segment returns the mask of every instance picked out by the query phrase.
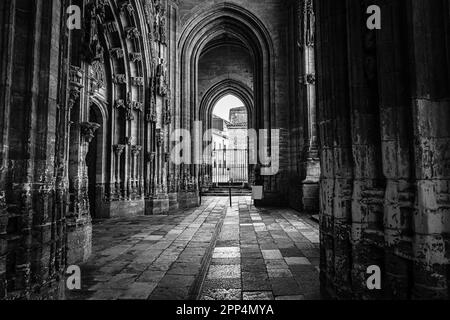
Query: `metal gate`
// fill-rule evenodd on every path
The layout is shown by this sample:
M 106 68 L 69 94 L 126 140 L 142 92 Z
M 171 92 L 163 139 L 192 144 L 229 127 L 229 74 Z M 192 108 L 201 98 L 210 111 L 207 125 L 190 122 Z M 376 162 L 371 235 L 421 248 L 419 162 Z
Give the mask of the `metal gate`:
M 231 182 L 236 183 L 248 183 L 248 149 L 217 149 L 212 151 L 212 183 L 217 185 L 218 184 Z

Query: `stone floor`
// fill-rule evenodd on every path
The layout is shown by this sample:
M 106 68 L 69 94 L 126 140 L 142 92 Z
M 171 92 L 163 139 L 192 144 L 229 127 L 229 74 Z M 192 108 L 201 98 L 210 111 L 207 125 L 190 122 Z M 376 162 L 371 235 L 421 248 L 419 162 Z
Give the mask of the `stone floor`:
M 153 216 L 128 219 L 117 219 L 99 222 L 94 225 L 93 244 L 93 254 L 89 261 L 82 266 L 82 290 L 67 292 L 68 299 L 133 299 L 170 300 L 179 299 L 228 300 L 319 299 L 319 234 L 317 224 L 306 216 L 298 216 L 294 210 L 271 208 L 254 208 L 250 197 L 234 197 L 233 207 L 229 207 L 228 197 L 204 197 L 202 207 L 166 216 Z

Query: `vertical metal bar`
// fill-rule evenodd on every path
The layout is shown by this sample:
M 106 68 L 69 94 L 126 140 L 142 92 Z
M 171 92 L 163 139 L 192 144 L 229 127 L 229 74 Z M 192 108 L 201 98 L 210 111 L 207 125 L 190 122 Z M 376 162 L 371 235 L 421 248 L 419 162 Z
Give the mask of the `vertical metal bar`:
M 230 203 L 230 207 L 232 207 L 232 199 L 231 184 L 231 180 L 229 183 L 229 193 Z

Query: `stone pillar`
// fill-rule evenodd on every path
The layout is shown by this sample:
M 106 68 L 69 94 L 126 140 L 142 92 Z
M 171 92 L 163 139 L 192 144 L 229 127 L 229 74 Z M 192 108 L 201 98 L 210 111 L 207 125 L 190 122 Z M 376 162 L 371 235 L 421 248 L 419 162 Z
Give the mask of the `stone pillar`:
M 65 58 L 67 38 L 62 30 L 65 1 L 40 1 L 33 4 L 27 1 L 6 1 L 0 3 L 0 62 L 2 66 L 0 77 L 0 99 L 2 107 L 0 114 L 0 130 L 1 134 L 0 147 L 2 170 L 0 181 L 0 298 L 36 298 L 35 288 L 41 288 L 40 297 L 49 299 L 61 297 L 60 285 L 65 265 L 64 248 L 61 247 L 65 234 L 60 232 L 65 218 L 65 212 L 57 211 L 54 205 L 57 178 L 55 164 L 56 148 L 56 133 L 59 127 L 58 107 L 64 106 L 65 86 L 58 86 L 63 79 L 60 68 L 67 74 L 68 70 Z
M 305 89 L 305 100 L 307 108 L 307 113 L 308 123 L 307 134 L 308 140 L 304 152 L 304 156 L 305 178 L 302 183 L 303 206 L 303 210 L 310 212 L 317 212 L 319 208 L 319 189 L 320 167 L 318 148 L 317 115 L 316 104 L 316 83 L 315 60 L 315 37 L 316 19 L 313 2 L 312 0 L 301 0 L 301 17 L 300 21 L 302 22 L 301 43 L 303 71 L 301 78 L 301 82 Z
M 123 145 L 116 145 L 113 147 L 114 151 L 114 190 L 113 195 L 115 199 L 119 200 L 123 198 L 123 191 L 121 175 L 121 161 L 122 155 L 127 146 Z
M 379 2 L 383 17 L 382 29 L 377 32 L 377 40 L 378 74 L 383 80 L 379 82 L 379 97 L 382 150 L 383 174 L 386 180 L 386 185 L 384 197 L 384 228 L 385 260 L 384 267 L 385 273 L 383 290 L 385 298 L 394 299 L 411 299 L 412 269 L 413 265 L 412 242 L 414 207 L 414 180 L 413 141 L 414 133 L 412 129 L 412 115 L 410 110 L 411 100 L 410 84 L 406 81 L 410 74 L 411 57 L 406 47 L 401 44 L 408 39 L 408 16 L 410 12 L 406 10 L 402 2 L 394 0 Z
M 141 195 L 140 170 L 139 172 L 139 156 L 142 150 L 142 146 L 132 146 L 131 152 L 132 154 L 132 191 L 133 197 L 137 197 Z
M 351 201 L 353 182 L 353 166 L 350 121 L 348 84 L 347 29 L 347 18 L 346 7 L 342 2 L 323 0 L 317 0 L 315 4 L 317 15 L 317 70 L 320 80 L 317 84 L 318 126 L 319 126 L 321 167 L 320 192 L 321 258 L 321 284 L 324 295 L 347 297 L 351 296 L 351 272 L 352 268 L 351 229 Z
M 179 96 L 178 92 L 180 91 L 179 83 L 177 80 L 179 75 L 178 64 L 178 52 L 177 48 L 178 34 L 178 11 L 179 1 L 168 1 L 167 18 L 167 43 L 169 55 L 168 59 L 170 80 L 170 90 L 167 99 L 167 111 L 170 115 L 170 119 L 167 119 L 168 136 L 171 137 L 174 130 L 179 129 L 182 123 Z M 179 165 L 172 163 L 170 159 L 169 159 L 168 186 L 169 208 L 170 211 L 174 211 L 179 208 L 178 195 L 180 183 L 180 169 Z M 168 146 L 169 157 L 171 156 L 171 153 L 176 144 L 175 142 L 169 141 Z
M 448 1 L 442 0 L 432 1 L 416 0 L 411 2 L 411 26 L 414 39 L 412 46 L 412 55 L 415 60 L 415 74 L 412 85 L 412 94 L 415 141 L 415 147 L 417 190 L 416 206 L 417 210 L 414 216 L 414 232 L 413 246 L 415 262 L 413 271 L 414 277 L 413 297 L 422 299 L 449 298 L 449 272 L 450 256 L 448 236 L 450 229 L 449 211 L 450 201 L 450 152 L 450 127 L 448 122 L 450 118 L 450 80 L 449 33 L 448 18 L 449 6 Z
M 384 266 L 384 240 L 383 209 L 385 182 L 382 172 L 381 138 L 380 121 L 379 90 L 378 85 L 380 80 L 377 66 L 377 31 L 367 29 L 365 21 L 367 8 L 371 3 L 365 1 L 347 0 L 348 27 L 348 47 L 349 71 L 348 75 L 349 89 L 349 107 L 351 111 L 351 126 L 354 176 L 352 202 L 352 229 L 353 263 L 352 270 L 353 296 L 357 298 L 372 299 L 382 296 L 383 291 L 368 291 L 366 283 L 367 269 L 370 265 Z

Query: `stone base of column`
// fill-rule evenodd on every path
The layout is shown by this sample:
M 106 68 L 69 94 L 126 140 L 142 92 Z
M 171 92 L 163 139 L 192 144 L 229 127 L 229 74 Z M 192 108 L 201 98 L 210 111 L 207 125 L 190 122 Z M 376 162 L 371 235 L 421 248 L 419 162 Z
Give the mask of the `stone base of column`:
M 87 261 L 90 256 L 92 252 L 92 223 L 90 217 L 87 217 L 68 223 L 67 228 L 67 261 L 68 265 L 72 265 Z
M 164 215 L 169 213 L 169 207 L 170 207 L 168 194 L 163 193 L 165 194 L 159 194 L 151 198 L 145 200 L 145 215 Z
M 143 199 L 128 200 L 124 200 L 112 201 L 102 206 L 102 218 L 130 217 L 143 216 L 145 211 L 145 204 Z
M 170 193 L 168 194 L 169 202 L 169 213 L 173 212 L 178 210 L 180 206 L 179 205 L 178 192 L 173 192 L 175 193 Z
M 320 160 L 315 158 L 308 158 L 305 163 L 306 178 L 302 182 L 302 195 L 303 211 L 308 212 L 314 213 L 318 213 L 319 209 L 319 193 L 320 189 L 319 184 L 321 171 L 320 168 Z
M 305 182 L 302 185 L 302 200 L 303 208 L 302 208 L 304 212 L 312 213 L 316 213 L 316 215 L 319 211 L 319 183 Z
M 197 191 L 182 191 L 178 193 L 178 197 L 179 207 L 181 209 L 197 207 L 200 205 L 200 201 L 199 192 Z

